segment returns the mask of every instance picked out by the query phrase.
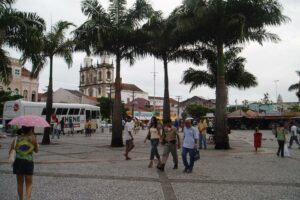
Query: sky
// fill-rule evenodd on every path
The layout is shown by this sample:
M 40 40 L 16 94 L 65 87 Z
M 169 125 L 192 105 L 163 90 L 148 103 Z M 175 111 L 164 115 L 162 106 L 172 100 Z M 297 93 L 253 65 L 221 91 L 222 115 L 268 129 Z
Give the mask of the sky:
M 300 69 L 300 0 L 279 0 L 283 7 L 283 14 L 289 17 L 291 21 L 278 27 L 268 27 L 268 30 L 278 35 L 281 39 L 280 43 L 264 42 L 262 46 L 256 43 L 247 43 L 243 45 L 244 49 L 240 56 L 246 57 L 247 62 L 244 68 L 253 74 L 257 77 L 258 86 L 244 90 L 229 88 L 228 99 L 229 97 L 229 104 L 241 104 L 243 100 L 254 101 L 258 101 L 263 98 L 264 93 L 268 93 L 271 100 L 276 101 L 276 94 L 282 96 L 284 102 L 295 102 L 298 100 L 294 92 L 289 92 L 288 87 L 292 84 L 299 82 L 300 78 L 295 71 Z M 81 10 L 81 0 L 19 0 L 12 6 L 20 11 L 35 12 L 46 21 L 48 32 L 52 24 L 54 24 L 60 20 L 66 20 L 72 22 L 79 27 L 86 19 Z M 155 96 L 163 96 L 164 90 L 164 75 L 162 62 L 151 57 L 140 59 L 132 66 L 125 62 L 121 62 L 121 72 L 122 82 L 135 84 L 151 96 L 154 96 L 154 79 L 153 75 L 154 69 L 157 72 L 155 82 Z M 186 85 L 180 84 L 183 75 L 183 71 L 191 67 L 204 70 L 207 66 L 195 66 L 190 63 L 177 63 L 171 62 L 169 65 L 169 85 L 170 97 L 175 98 L 180 95 L 181 101 L 194 96 L 200 96 L 209 99 L 215 99 L 215 90 L 202 86 L 190 92 L 190 86 Z M 60 58 L 56 57 L 54 60 L 54 90 L 62 88 L 78 90 L 79 84 L 79 70 L 85 56 L 85 53 L 78 52 L 73 54 L 73 65 L 69 70 L 67 64 Z M 165 17 L 176 7 L 181 5 L 182 0 L 150 0 L 155 10 L 161 10 Z M 40 75 L 40 81 L 39 92 L 45 92 L 48 84 L 49 70 L 49 66 L 46 66 Z M 20 53 L 11 49 L 7 49 L 12 57 L 20 58 Z M 108 0 L 98 0 L 106 9 L 108 4 Z M 94 56 L 94 63 L 101 62 L 100 57 Z M 31 69 L 31 64 L 27 62 L 24 67 Z M 128 0 L 128 6 L 132 5 L 133 0 Z

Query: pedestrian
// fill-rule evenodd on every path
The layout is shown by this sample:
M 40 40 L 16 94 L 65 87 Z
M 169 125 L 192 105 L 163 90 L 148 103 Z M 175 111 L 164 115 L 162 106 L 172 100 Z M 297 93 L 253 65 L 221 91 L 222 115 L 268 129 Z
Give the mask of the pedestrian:
M 60 124 L 57 118 L 56 118 L 53 128 L 52 134 L 52 138 L 53 140 L 56 134 L 58 140 L 60 137 Z
M 68 132 L 68 136 L 69 134 L 70 132 L 73 136 L 74 132 L 74 127 L 73 122 L 71 117 L 69 117 L 68 124 L 69 131 Z
M 279 122 L 279 127 L 277 127 L 277 135 L 278 147 L 277 156 L 281 155 L 281 157 L 284 157 L 284 145 L 286 140 L 286 136 L 285 136 L 286 134 L 283 122 Z
M 183 137 L 182 154 L 182 158 L 185 168 L 183 172 L 186 173 L 190 173 L 193 171 L 194 161 L 195 152 L 197 148 L 198 133 L 197 132 L 191 125 L 191 121 L 189 120 L 185 120 L 185 126 L 183 130 Z M 188 163 L 187 159 L 187 154 L 189 154 L 190 160 Z
M 88 119 L 85 124 L 85 135 L 87 136 L 91 136 L 91 133 L 92 129 L 91 131 L 92 124 L 91 126 L 91 121 Z
M 149 131 L 147 136 L 144 141 L 145 144 L 148 138 L 149 140 L 150 138 L 151 146 L 150 157 L 150 161 L 148 167 L 148 168 L 152 168 L 153 166 L 154 158 L 155 156 L 158 160 L 158 165 L 160 164 L 161 160 L 160 161 L 160 156 L 158 150 L 159 141 L 161 140 L 161 131 L 158 124 L 157 118 L 153 116 L 151 119 L 150 124 Z
M 38 145 L 36 137 L 33 132 L 34 128 L 32 127 L 27 127 L 23 126 L 20 131 L 17 131 L 20 133 L 13 141 L 10 147 L 9 154 L 14 148 L 16 152 L 16 158 L 13 164 L 13 173 L 16 174 L 17 182 L 17 188 L 19 199 L 22 200 L 23 198 L 23 186 L 25 180 L 26 190 L 26 199 L 29 200 L 31 195 L 32 189 L 32 179 L 34 168 L 33 156 L 33 152 L 37 153 L 38 151 Z
M 206 133 L 208 125 L 207 124 L 206 119 L 201 119 L 198 126 L 199 134 L 199 149 L 202 149 L 202 143 L 204 147 L 204 149 L 207 149 L 206 137 Z
M 138 133 L 140 129 L 140 122 L 135 116 L 134 123 L 134 134 L 138 134 Z
M 261 147 L 262 137 L 262 133 L 260 133 L 258 127 L 255 128 L 254 137 L 254 143 L 255 151 L 257 151 L 257 148 Z
M 62 119 L 60 121 L 61 132 L 64 136 L 65 134 L 64 130 L 65 124 L 65 119 L 63 116 Z
M 172 124 L 171 120 L 167 120 L 169 121 L 165 121 L 162 131 L 162 144 L 164 145 L 163 150 L 162 160 L 160 165 L 159 165 L 156 167 L 162 171 L 164 171 L 165 165 L 169 155 L 170 152 L 172 154 L 174 166 L 173 169 L 178 169 L 178 160 L 177 149 L 180 149 L 180 140 L 177 129 L 176 127 L 172 126 Z
M 294 139 L 295 141 L 298 145 L 298 149 L 300 149 L 300 145 L 297 137 L 297 131 L 298 127 L 295 125 L 293 121 L 291 123 L 290 133 L 291 133 L 289 144 L 289 148 L 291 148 L 293 144 Z
M 125 145 L 126 145 L 125 147 L 125 151 L 124 155 L 126 160 L 131 160 L 131 159 L 128 154 L 129 154 L 129 153 L 135 146 L 133 142 L 134 138 L 133 139 L 133 134 L 134 124 L 130 121 L 132 120 L 130 116 L 128 116 L 124 126 L 124 133 Z

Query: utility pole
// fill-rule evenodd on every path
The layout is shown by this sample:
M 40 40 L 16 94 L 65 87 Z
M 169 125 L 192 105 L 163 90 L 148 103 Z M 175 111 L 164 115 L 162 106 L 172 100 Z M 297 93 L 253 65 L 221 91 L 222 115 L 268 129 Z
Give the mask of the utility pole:
M 277 83 L 280 81 L 278 80 L 274 80 L 275 85 L 275 89 L 276 95 L 275 101 L 276 103 L 278 98 L 277 91 Z
M 132 118 L 134 118 L 134 102 L 135 104 L 134 99 L 134 90 L 131 92 L 133 92 L 132 95 Z
M 177 113 L 177 118 L 179 118 L 179 113 L 180 109 L 179 111 L 180 107 L 180 102 L 181 96 L 176 96 L 178 104 Z
M 157 74 L 155 66 L 155 57 L 154 60 L 154 72 L 151 73 L 153 73 L 154 81 L 154 93 L 153 108 L 153 114 L 155 112 L 156 108 L 156 101 L 155 99 L 156 95 L 155 97 L 156 93 L 155 95 L 156 91 L 156 74 Z

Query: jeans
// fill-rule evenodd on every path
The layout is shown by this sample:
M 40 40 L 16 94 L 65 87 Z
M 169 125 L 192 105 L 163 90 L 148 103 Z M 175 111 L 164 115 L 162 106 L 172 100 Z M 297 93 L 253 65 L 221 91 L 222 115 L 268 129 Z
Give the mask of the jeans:
M 60 136 L 60 130 L 56 129 L 53 129 L 52 134 L 52 139 L 54 139 L 54 136 L 57 135 L 58 140 Z
M 185 167 L 185 169 L 187 169 L 192 170 L 194 165 L 194 159 L 195 153 L 195 149 L 191 149 L 183 147 L 182 148 L 182 157 L 183 163 Z M 187 153 L 189 153 L 190 161 L 188 164 L 187 157 Z
M 199 137 L 199 149 L 202 149 L 202 142 L 205 150 L 207 148 L 206 139 L 206 134 L 201 134 L 200 132 Z
M 150 160 L 154 160 L 155 155 L 157 158 L 158 159 L 160 159 L 160 154 L 159 156 L 158 148 L 157 148 L 159 143 L 159 139 L 151 139 L 151 147 Z
M 298 144 L 299 147 L 300 145 L 296 134 L 295 136 L 291 136 L 290 138 L 289 145 L 291 147 L 293 143 L 294 139 L 297 145 Z
M 284 145 L 285 141 L 283 140 L 278 140 L 278 145 L 279 145 L 277 153 L 278 157 L 281 152 L 281 157 L 284 157 Z

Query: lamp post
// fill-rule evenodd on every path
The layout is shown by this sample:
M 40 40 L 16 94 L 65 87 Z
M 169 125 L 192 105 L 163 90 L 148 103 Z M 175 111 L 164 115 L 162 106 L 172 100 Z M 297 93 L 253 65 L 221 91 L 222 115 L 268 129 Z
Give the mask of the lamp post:
M 177 111 L 177 118 L 179 118 L 180 104 L 180 100 L 181 96 L 176 96 L 178 101 L 177 100 L 178 105 L 176 106 L 178 106 Z
M 135 102 L 134 98 L 135 100 L 134 95 L 134 89 L 132 92 L 132 118 L 134 118 L 134 105 L 135 103 L 134 100 Z
M 278 95 L 277 94 L 277 83 L 280 81 L 278 80 L 274 80 L 275 85 L 275 89 L 276 95 L 275 102 L 277 102 Z

